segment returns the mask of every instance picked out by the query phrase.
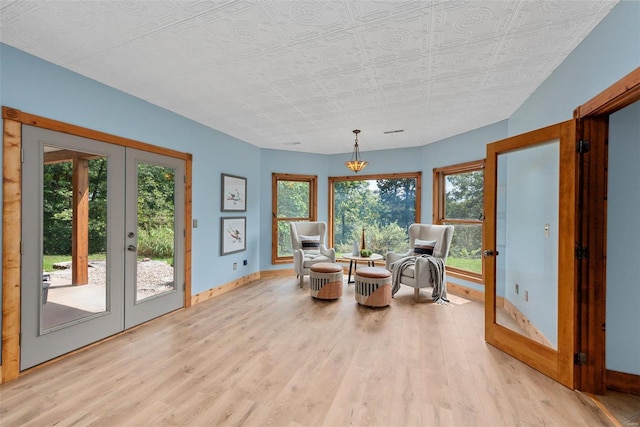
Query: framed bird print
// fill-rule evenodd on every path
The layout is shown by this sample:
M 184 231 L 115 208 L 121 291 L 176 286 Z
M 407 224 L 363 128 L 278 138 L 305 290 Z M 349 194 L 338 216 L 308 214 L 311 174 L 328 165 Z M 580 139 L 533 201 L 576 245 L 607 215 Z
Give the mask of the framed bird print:
M 225 174 L 223 172 L 222 177 L 222 187 L 221 191 L 222 197 L 222 212 L 246 212 L 246 202 L 247 178 Z
M 221 255 L 226 255 L 239 252 L 246 250 L 246 217 L 221 217 Z

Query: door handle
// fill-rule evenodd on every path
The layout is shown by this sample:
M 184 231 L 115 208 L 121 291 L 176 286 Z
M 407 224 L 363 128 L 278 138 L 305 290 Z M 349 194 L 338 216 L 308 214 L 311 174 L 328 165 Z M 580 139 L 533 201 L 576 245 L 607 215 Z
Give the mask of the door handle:
M 128 245 L 127 248 L 128 251 L 135 252 L 137 249 L 135 245 Z
M 494 254 L 494 251 L 492 250 L 485 250 L 483 253 L 484 256 L 487 257 L 498 256 L 499 254 L 498 250 L 497 252 L 496 250 Z

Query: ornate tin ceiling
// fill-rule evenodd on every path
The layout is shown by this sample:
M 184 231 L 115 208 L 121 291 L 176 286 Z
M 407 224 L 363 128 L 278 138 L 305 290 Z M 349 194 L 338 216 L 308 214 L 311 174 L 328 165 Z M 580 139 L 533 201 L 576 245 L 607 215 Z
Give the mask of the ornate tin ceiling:
M 0 38 L 2 42 L 260 147 L 320 153 L 350 153 L 353 147 L 353 129 L 360 129 L 361 151 L 422 145 L 508 118 L 608 13 L 618 1 L 439 1 L 359 1 L 355 0 L 315 1 L 181 1 L 0 1 Z

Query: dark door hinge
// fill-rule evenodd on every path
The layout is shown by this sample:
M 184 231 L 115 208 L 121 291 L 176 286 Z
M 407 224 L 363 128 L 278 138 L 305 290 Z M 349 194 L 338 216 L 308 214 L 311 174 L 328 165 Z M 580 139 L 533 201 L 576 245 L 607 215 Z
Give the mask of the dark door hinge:
M 584 259 L 588 258 L 588 248 L 586 247 L 577 247 L 576 250 L 576 258 L 579 259 Z
M 587 363 L 587 357 L 586 353 L 580 352 L 574 354 L 574 361 L 575 365 L 582 366 L 586 365 Z
M 588 152 L 590 148 L 590 144 L 589 141 L 581 140 L 577 142 L 577 145 L 576 150 L 579 154 L 583 154 Z

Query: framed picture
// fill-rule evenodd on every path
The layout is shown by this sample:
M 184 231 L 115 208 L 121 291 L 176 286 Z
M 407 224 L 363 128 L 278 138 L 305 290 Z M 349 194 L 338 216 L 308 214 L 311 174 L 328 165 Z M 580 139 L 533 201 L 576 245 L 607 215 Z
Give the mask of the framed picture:
M 246 217 L 221 217 L 221 255 L 226 255 L 246 250 Z
M 222 212 L 246 212 L 246 190 L 247 182 L 246 178 L 226 174 L 222 173 L 222 187 L 221 191 L 222 197 Z

